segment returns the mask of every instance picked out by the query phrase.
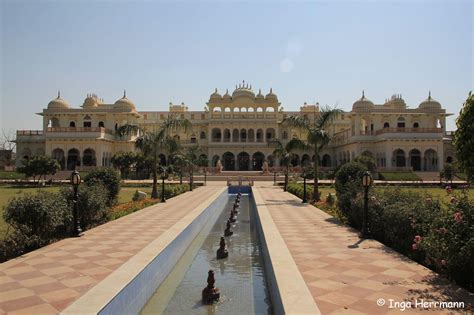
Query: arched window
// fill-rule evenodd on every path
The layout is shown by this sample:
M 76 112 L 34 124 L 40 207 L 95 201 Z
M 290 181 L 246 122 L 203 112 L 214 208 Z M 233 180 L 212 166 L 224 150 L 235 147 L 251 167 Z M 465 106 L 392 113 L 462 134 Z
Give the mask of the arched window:
M 105 125 L 103 121 L 99 121 L 98 126 L 98 127 L 103 128 L 105 128 Z
M 227 112 L 231 112 L 231 108 L 230 107 L 226 107 L 224 111 Z
M 275 130 L 273 128 L 269 128 L 267 129 L 266 130 L 266 140 L 270 140 L 275 138 Z
M 76 125 L 75 121 L 71 121 L 69 124 L 70 129 L 71 128 L 75 128 L 76 126 Z
M 224 128 L 223 141 L 226 142 L 230 142 L 231 136 L 230 130 L 226 128 L 225 130 Z
M 192 143 L 196 143 L 197 142 L 196 135 L 194 134 L 192 134 L 190 138 L 190 142 Z
M 254 108 L 253 107 L 249 107 L 248 110 L 248 112 L 254 112 Z
M 246 142 L 247 138 L 247 131 L 245 129 L 241 129 L 240 134 L 241 143 L 242 142 Z
M 212 129 L 212 131 L 211 138 L 213 142 L 220 142 L 221 140 L 221 130 L 217 128 L 216 128 Z
M 200 135 L 200 139 L 206 139 L 206 133 L 203 131 L 201 131 Z
M 413 124 L 413 128 L 419 128 L 419 124 L 420 123 L 416 122 Z
M 262 129 L 258 129 L 256 135 L 257 142 L 263 142 L 263 131 Z
M 390 126 L 389 122 L 385 122 L 383 126 L 383 128 L 389 128 Z
M 266 107 L 266 112 L 274 112 L 275 111 L 273 107 Z
M 213 108 L 213 112 L 221 112 L 221 107 L 217 107 L 219 106 Z

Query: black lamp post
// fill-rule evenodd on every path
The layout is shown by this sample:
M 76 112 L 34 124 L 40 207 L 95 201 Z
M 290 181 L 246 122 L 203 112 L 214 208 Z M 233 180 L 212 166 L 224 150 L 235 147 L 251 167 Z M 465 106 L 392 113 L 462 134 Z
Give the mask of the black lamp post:
M 165 179 L 167 179 L 168 175 L 168 171 L 165 166 L 164 168 L 163 165 L 160 169 L 160 173 L 162 181 L 161 201 L 162 202 L 166 202 L 165 195 Z
M 360 233 L 360 238 L 362 238 L 366 239 L 371 237 L 370 232 L 368 226 L 368 192 L 370 187 L 373 183 L 373 179 L 369 171 L 366 171 L 363 176 L 362 180 L 362 184 L 364 188 L 364 209 L 363 218 L 362 229 Z
M 78 237 L 82 236 L 82 230 L 80 226 L 80 221 L 78 213 L 78 188 L 81 181 L 81 179 L 80 175 L 78 171 L 74 170 L 71 175 L 70 181 L 73 187 L 74 192 L 73 201 L 73 228 L 72 235 L 76 237 Z
M 306 203 L 308 202 L 307 197 L 307 188 L 306 181 L 308 177 L 308 172 L 306 168 L 304 168 L 302 173 L 303 181 L 304 190 L 303 195 L 302 203 Z
M 207 184 L 207 167 L 204 167 L 204 186 L 208 185 Z
M 274 177 L 273 175 L 274 187 L 276 184 L 276 168 L 273 168 L 273 169 Z

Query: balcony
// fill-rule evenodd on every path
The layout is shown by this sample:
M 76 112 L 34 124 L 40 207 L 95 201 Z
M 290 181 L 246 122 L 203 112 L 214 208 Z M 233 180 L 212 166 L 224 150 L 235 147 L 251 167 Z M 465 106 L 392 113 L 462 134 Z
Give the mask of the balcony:
M 111 134 L 115 134 L 110 130 L 106 129 L 102 127 L 48 127 L 46 132 L 49 133 L 66 133 L 64 132 L 71 133 L 79 133 L 86 132 L 90 133 L 93 132 L 98 133 L 96 132 Z
M 442 133 L 443 129 L 441 128 L 382 128 L 384 129 L 377 130 L 374 135 L 378 135 L 388 133 Z
M 27 141 L 25 142 L 38 141 L 43 141 L 44 137 L 43 138 L 44 132 L 41 130 L 17 130 L 16 135 L 16 141 L 18 142 Z

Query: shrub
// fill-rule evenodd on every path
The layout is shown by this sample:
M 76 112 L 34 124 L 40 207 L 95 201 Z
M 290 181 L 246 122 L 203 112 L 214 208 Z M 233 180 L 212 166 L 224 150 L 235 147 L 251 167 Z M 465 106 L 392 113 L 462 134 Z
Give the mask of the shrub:
M 334 197 L 330 192 L 326 198 L 326 203 L 331 206 L 334 205 L 335 201 L 335 198 Z
M 362 217 L 358 211 L 353 211 L 353 202 L 357 196 L 359 194 L 363 192 L 362 181 L 362 177 L 366 169 L 362 164 L 354 162 L 343 164 L 337 172 L 335 178 L 335 184 L 336 194 L 338 202 L 337 203 L 340 210 L 353 226 L 359 226 L 361 221 Z
M 462 195 L 452 195 L 451 200 L 446 210 L 439 211 L 434 215 L 429 229 L 425 229 L 420 235 L 421 239 L 419 243 L 420 249 L 426 253 L 426 258 L 425 262 L 436 271 L 447 275 L 458 283 L 465 286 L 468 290 L 474 291 L 474 201 L 468 199 L 468 194 L 464 191 Z
M 394 181 L 419 181 L 422 179 L 414 173 L 412 172 L 381 172 L 380 171 L 379 176 L 381 180 Z
M 118 194 L 120 190 L 120 178 L 117 172 L 111 168 L 100 168 L 94 170 L 90 172 L 85 176 L 84 181 L 88 186 L 93 186 L 99 183 L 104 185 L 107 190 L 107 198 L 108 200 L 107 205 L 110 206 L 116 203 Z
M 108 193 L 106 188 L 101 184 L 96 184 L 94 185 L 80 185 L 78 191 L 78 207 L 81 224 L 81 228 L 85 230 L 103 223 L 107 221 L 107 215 L 108 211 L 107 204 L 108 201 L 107 196 Z M 71 212 L 73 208 L 73 201 L 74 193 L 71 188 L 65 188 L 60 191 L 61 193 L 68 202 L 68 208 Z
M 16 232 L 12 236 L 9 242 L 22 242 L 26 239 L 24 251 L 29 251 L 40 247 L 50 243 L 52 240 L 60 238 L 67 234 L 72 224 L 72 212 L 68 206 L 66 200 L 62 195 L 58 194 L 41 191 L 33 195 L 28 194 L 11 200 L 5 208 L 3 216 L 5 221 L 13 227 Z

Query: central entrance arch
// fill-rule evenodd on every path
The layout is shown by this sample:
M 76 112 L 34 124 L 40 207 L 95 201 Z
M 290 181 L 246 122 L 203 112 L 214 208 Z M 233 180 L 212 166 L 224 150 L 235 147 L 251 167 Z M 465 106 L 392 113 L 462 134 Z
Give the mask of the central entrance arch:
M 240 152 L 237 157 L 238 165 L 238 170 L 241 171 L 248 171 L 249 169 L 250 162 L 250 158 L 249 154 L 245 152 Z
M 263 169 L 263 165 L 265 158 L 264 154 L 261 152 L 257 152 L 253 154 L 252 159 L 252 169 L 255 171 L 260 171 Z
M 414 149 L 409 152 L 410 157 L 410 164 L 413 169 L 413 171 L 421 171 L 421 154 L 419 150 L 415 149 Z
M 231 171 L 235 170 L 235 161 L 234 154 L 230 152 L 227 152 L 223 154 L 223 166 L 225 171 Z

